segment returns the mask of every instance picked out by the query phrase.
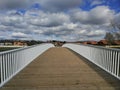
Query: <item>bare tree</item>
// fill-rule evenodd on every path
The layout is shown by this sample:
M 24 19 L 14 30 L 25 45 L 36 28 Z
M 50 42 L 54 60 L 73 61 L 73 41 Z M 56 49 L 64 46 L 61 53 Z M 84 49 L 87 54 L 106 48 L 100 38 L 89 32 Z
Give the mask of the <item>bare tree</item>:
M 118 32 L 114 34 L 114 38 L 117 40 L 120 40 L 120 32 L 119 34 Z
M 115 29 L 119 30 L 120 32 L 120 22 L 116 22 L 115 20 L 111 20 L 111 26 Z
M 114 42 L 114 37 L 112 33 L 108 32 L 107 32 L 104 38 L 105 39 L 107 40 L 109 45 L 112 45 Z
M 116 32 L 113 32 L 113 35 L 115 40 L 116 39 L 116 40 L 120 40 L 120 23 L 119 22 L 117 22 L 115 20 L 111 20 L 111 25 L 114 30 L 114 31 L 116 31 Z M 116 30 L 117 30 L 117 31 Z

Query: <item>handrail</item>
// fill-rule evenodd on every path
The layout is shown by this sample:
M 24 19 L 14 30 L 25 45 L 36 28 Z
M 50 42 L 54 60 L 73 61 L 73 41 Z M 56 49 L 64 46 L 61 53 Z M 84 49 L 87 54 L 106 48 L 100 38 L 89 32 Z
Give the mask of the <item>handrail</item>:
M 0 54 L 3 54 L 4 53 L 5 54 L 5 53 L 9 53 L 9 52 L 16 52 L 16 51 L 20 51 L 20 50 L 28 49 L 28 48 L 31 48 L 39 45 L 42 45 L 42 44 L 36 44 L 36 45 L 32 45 L 32 46 L 25 46 L 26 47 L 16 48 L 17 49 L 7 50 L 7 51 L 2 51 L 2 52 L 0 52 Z M 44 44 L 43 44 L 44 45 Z
M 109 73 L 114 76 L 120 80 L 120 50 L 118 49 L 113 49 L 96 46 L 90 45 L 83 45 L 79 44 L 81 45 L 75 44 L 66 44 L 64 45 L 63 46 L 63 47 L 67 47 L 67 48 L 71 49 L 84 57 L 93 63 Z
M 52 47 L 54 47 L 54 45 L 52 44 L 39 44 L 41 45 L 36 45 L 22 48 L 8 51 L 0 52 L 0 87 L 1 87 L 6 83 L 18 73 L 23 69 L 37 57 L 48 49 Z
M 90 45 L 77 44 L 75 45 L 87 46 L 91 47 L 104 49 L 109 50 L 111 50 L 120 51 L 120 49 L 114 48 L 107 48 L 103 46 Z

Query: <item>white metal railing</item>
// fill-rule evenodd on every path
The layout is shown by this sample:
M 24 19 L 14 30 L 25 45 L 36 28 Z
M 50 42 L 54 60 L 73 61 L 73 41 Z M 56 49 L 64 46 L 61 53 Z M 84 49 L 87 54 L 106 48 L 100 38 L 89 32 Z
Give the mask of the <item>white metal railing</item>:
M 67 47 L 67 48 L 71 49 L 81 55 L 87 59 L 101 68 L 106 71 L 120 80 L 120 50 L 118 49 L 113 49 L 96 46 L 90 45 L 84 45 L 70 44 L 66 44 L 64 45 L 63 46 L 63 47 Z
M 19 49 L 9 51 L 1 52 L 0 55 L 0 87 L 1 87 L 14 76 L 24 68 L 38 56 L 51 47 L 54 47 L 53 44 L 39 44 L 41 45 L 36 45 L 32 46 Z

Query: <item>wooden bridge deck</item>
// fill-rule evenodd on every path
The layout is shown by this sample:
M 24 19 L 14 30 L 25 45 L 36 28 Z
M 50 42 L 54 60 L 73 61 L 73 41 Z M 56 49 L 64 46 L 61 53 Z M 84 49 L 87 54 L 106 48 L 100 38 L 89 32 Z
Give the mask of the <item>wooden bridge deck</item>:
M 110 75 L 104 71 L 92 64 L 82 57 L 71 51 L 65 48 L 52 48 L 50 49 L 41 55 L 23 70 L 11 80 L 3 87 L 0 90 L 120 90 L 120 81 Z

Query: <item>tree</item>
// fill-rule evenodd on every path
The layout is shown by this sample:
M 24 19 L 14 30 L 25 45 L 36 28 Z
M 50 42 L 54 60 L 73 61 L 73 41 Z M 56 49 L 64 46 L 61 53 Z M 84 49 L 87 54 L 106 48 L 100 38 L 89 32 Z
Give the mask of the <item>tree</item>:
M 112 32 L 107 32 L 104 38 L 105 39 L 107 40 L 109 45 L 110 45 L 114 44 L 114 40 L 120 40 L 120 23 L 116 22 L 115 20 L 111 20 L 110 25 L 113 29 Z
M 120 22 L 117 22 L 115 19 L 114 20 L 111 20 L 111 25 L 114 30 L 113 35 L 115 40 L 120 40 Z M 116 30 L 117 30 L 117 31 Z M 115 32 L 116 31 L 116 32 Z
M 114 37 L 115 37 L 116 40 L 120 40 L 120 33 L 115 33 Z
M 107 40 L 109 45 L 112 45 L 114 42 L 114 37 L 112 33 L 108 32 L 107 32 L 104 38 L 105 39 Z
M 119 30 L 120 33 L 120 22 L 118 22 L 115 20 L 111 20 L 111 22 L 110 22 L 112 27 L 116 30 L 116 29 Z

